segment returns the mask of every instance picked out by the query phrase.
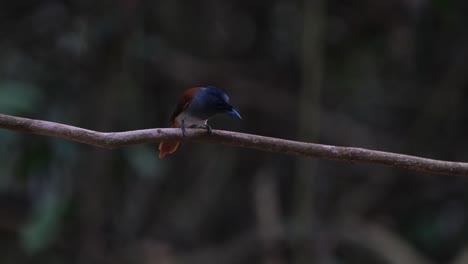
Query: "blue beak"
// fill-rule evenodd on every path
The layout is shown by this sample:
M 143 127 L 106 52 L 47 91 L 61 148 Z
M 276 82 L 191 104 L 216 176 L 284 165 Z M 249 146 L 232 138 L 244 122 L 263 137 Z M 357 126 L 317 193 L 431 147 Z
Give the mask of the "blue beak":
M 234 116 L 239 119 L 242 119 L 241 115 L 233 108 L 231 111 L 227 111 L 227 113 L 228 113 L 233 116 Z

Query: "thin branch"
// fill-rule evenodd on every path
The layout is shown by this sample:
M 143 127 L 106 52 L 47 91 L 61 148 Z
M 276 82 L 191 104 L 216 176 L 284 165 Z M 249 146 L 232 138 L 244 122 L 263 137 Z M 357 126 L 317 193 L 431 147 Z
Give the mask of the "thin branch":
M 138 144 L 149 143 L 154 144 L 166 140 L 207 142 L 271 152 L 332 160 L 340 160 L 350 162 L 360 162 L 384 165 L 394 167 L 439 174 L 468 175 L 468 163 L 444 161 L 394 153 L 350 147 L 343 147 L 301 142 L 228 131 L 214 130 L 212 134 L 207 134 L 205 129 L 188 129 L 184 137 L 179 129 L 173 128 L 162 128 L 138 130 L 121 132 L 99 132 L 53 122 L 23 118 L 0 114 L 0 128 L 56 137 L 104 148 L 115 148 Z

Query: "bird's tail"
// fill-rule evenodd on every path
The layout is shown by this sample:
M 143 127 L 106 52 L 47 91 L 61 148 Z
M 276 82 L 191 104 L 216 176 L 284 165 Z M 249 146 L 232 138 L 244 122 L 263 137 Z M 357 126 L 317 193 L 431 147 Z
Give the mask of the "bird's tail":
M 159 144 L 159 158 L 162 158 L 168 154 L 171 154 L 176 151 L 180 143 L 181 142 L 175 141 L 164 141 Z
M 165 156 L 173 153 L 177 150 L 180 143 L 181 142 L 175 141 L 161 141 L 159 145 L 159 158 L 161 159 Z M 174 122 L 173 124 L 172 122 L 171 127 L 177 127 Z

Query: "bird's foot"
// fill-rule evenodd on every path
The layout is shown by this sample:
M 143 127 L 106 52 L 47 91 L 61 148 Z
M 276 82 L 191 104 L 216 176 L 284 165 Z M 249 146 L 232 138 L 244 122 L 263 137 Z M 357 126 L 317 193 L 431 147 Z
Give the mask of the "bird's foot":
M 186 131 L 184 123 L 184 120 L 181 121 L 181 126 L 182 134 L 185 138 L 186 135 Z
M 206 124 L 204 126 L 207 130 L 208 134 L 212 134 L 212 129 L 210 125 Z

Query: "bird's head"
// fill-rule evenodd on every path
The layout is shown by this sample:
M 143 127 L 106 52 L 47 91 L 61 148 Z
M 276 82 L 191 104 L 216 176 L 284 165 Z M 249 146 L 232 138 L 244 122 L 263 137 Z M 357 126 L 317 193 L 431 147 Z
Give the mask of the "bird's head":
M 233 116 L 237 118 L 242 119 L 239 113 L 233 107 L 230 103 L 229 98 L 224 92 L 213 86 L 201 87 L 194 95 L 193 98 L 188 107 L 192 114 L 199 117 L 203 119 L 207 119 L 217 114 L 223 114 L 225 113 Z

